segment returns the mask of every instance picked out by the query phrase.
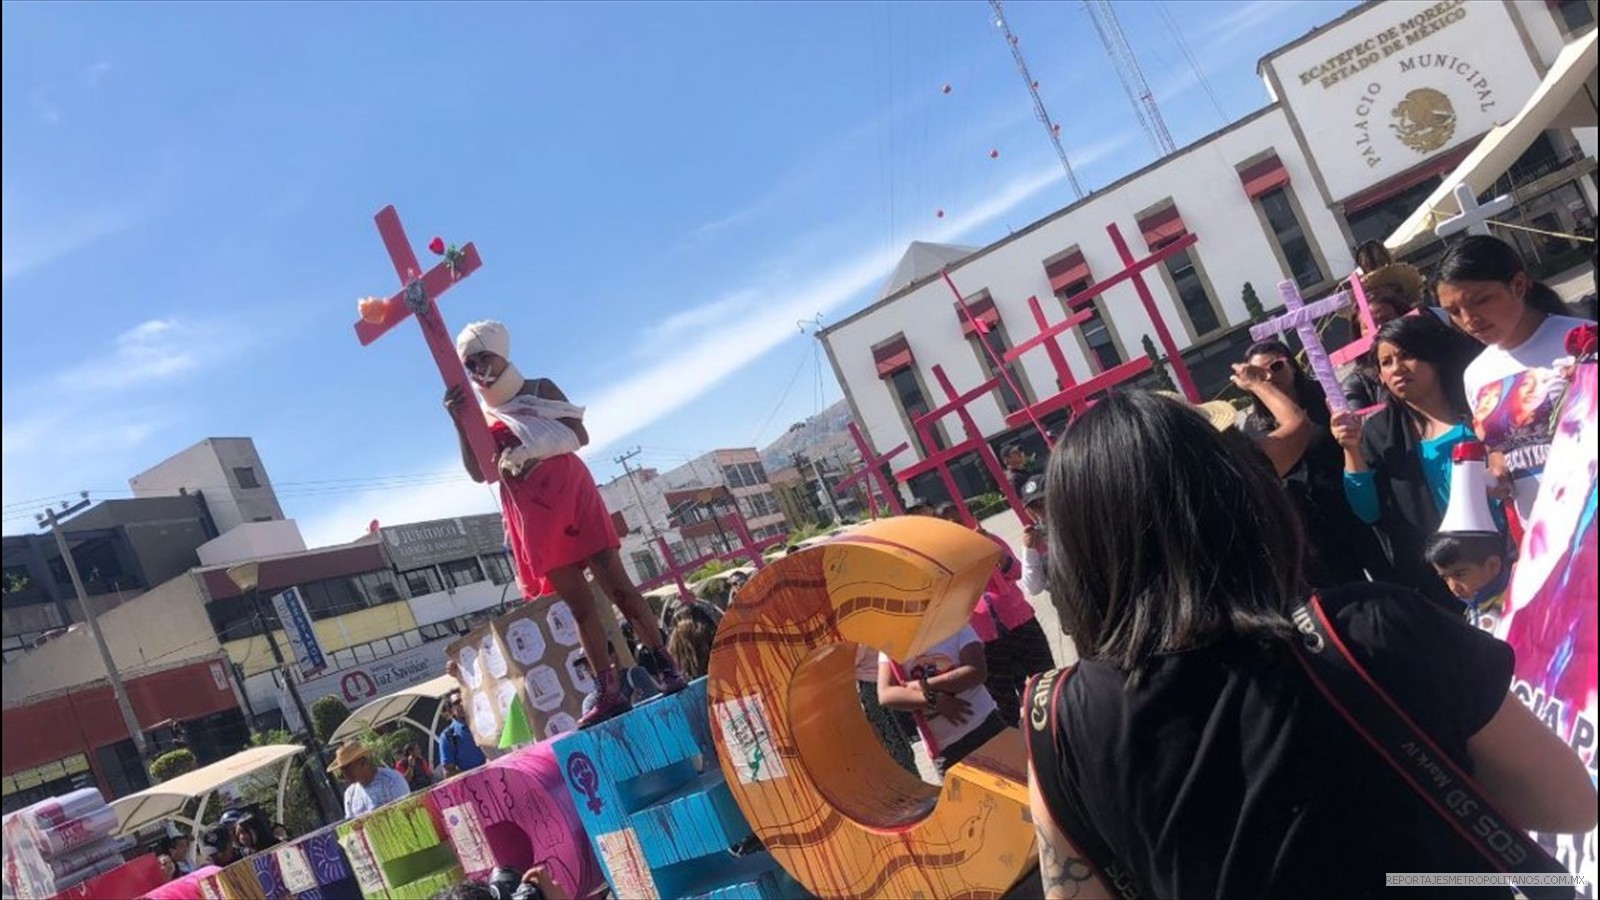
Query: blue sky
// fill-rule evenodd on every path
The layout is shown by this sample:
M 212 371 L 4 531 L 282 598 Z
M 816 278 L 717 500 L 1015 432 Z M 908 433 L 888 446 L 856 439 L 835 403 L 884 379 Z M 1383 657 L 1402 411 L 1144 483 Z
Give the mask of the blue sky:
M 553 376 L 587 413 L 599 479 L 619 473 L 612 456 L 640 444 L 643 464 L 667 468 L 713 447 L 761 445 L 841 394 L 798 319 L 834 321 L 870 300 L 910 239 L 986 244 L 1072 200 L 985 2 L 701 4 L 5 4 L 3 8 L 3 493 L 6 532 L 26 531 L 40 500 L 88 488 L 96 498 L 127 496 L 126 477 L 206 436 L 254 436 L 286 508 L 314 544 L 354 539 L 372 517 L 389 523 L 492 509 L 492 495 L 461 476 L 435 370 L 412 324 L 363 349 L 351 333 L 357 297 L 393 290 L 395 280 L 370 216 L 394 202 L 420 254 L 431 236 L 478 243 L 485 267 L 442 300 L 451 328 L 488 316 L 508 322 L 522 371 Z M 1154 159 L 1080 3 L 1012 3 L 1007 12 L 1085 187 L 1097 188 Z M 1258 1 L 1166 4 L 1229 119 L 1265 105 L 1255 60 L 1353 4 Z M 1183 58 L 1158 4 L 1121 2 L 1118 11 L 1175 138 L 1182 145 L 1224 122 Z

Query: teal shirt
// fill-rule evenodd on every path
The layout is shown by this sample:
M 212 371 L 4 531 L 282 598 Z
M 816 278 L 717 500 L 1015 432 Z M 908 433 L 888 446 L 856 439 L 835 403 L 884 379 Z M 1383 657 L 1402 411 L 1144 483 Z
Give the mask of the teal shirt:
M 1449 506 L 1453 449 L 1463 440 L 1473 439 L 1474 435 L 1465 423 L 1458 423 L 1442 435 L 1420 441 L 1420 467 L 1441 516 Z M 1368 471 L 1358 473 L 1346 472 L 1344 476 L 1345 497 L 1358 518 L 1369 524 L 1378 523 L 1380 516 L 1380 505 L 1374 472 Z M 1491 502 L 1491 510 L 1498 524 L 1503 528 L 1502 514 L 1497 502 Z

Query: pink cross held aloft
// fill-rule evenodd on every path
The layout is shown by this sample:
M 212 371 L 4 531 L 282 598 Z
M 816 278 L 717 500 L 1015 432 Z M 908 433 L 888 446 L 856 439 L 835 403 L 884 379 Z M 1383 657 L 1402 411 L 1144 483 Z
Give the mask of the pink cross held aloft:
M 1293 280 L 1286 280 L 1279 283 L 1280 294 L 1285 306 L 1285 313 L 1250 328 L 1252 339 L 1258 341 L 1281 335 L 1292 328 L 1298 335 L 1316 379 L 1325 392 L 1330 409 L 1338 413 L 1346 412 L 1348 407 L 1332 364 L 1317 328 L 1318 319 L 1351 305 L 1351 296 L 1345 292 L 1340 292 L 1331 297 L 1308 304 L 1304 302 L 1297 285 Z
M 836 483 L 834 489 L 836 494 L 858 481 L 863 481 L 867 487 L 866 493 L 871 514 L 875 519 L 878 515 L 877 504 L 871 487 L 876 483 L 893 515 L 901 515 L 905 511 L 896 485 L 882 472 L 882 466 L 886 464 L 896 455 L 909 449 L 909 443 L 902 442 L 881 456 L 875 455 L 873 449 L 866 441 L 855 422 L 848 422 L 848 430 L 862 458 L 863 469 Z
M 1350 293 L 1355 301 L 1361 333 L 1354 341 L 1329 354 L 1333 366 L 1344 365 L 1357 359 L 1370 349 L 1376 338 L 1376 328 L 1362 282 L 1363 272 L 1358 268 L 1347 278 Z
M 445 254 L 445 258 L 424 274 L 405 234 L 394 206 L 389 205 L 375 216 L 376 224 L 401 284 L 401 289 L 383 302 L 383 316 L 374 322 L 363 318 L 354 323 L 360 345 L 367 346 L 410 316 L 415 316 L 445 384 L 462 390 L 464 410 L 460 413 L 467 440 L 483 476 L 490 482 L 498 480 L 498 468 L 494 463 L 494 444 L 475 394 L 468 384 L 465 370 L 456 352 L 454 342 L 438 310 L 436 299 L 452 286 L 481 267 L 481 260 L 473 243 Z

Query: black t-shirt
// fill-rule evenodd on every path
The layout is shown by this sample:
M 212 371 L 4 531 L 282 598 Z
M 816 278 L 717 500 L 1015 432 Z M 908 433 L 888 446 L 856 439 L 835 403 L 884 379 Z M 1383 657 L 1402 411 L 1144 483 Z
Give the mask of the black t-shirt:
M 1141 897 L 1340 897 L 1382 895 L 1385 873 L 1486 871 L 1487 867 L 1316 692 L 1287 647 L 1235 642 L 1165 656 L 1153 664 L 1137 686 L 1108 662 L 1082 662 L 1057 695 L 1053 760 L 1035 758 L 1035 766 L 1054 765 L 1067 796 L 1048 798 L 1052 809 L 1098 837 L 1134 878 Z M 1488 723 L 1507 697 L 1514 656 L 1509 646 L 1439 610 L 1408 589 L 1365 583 L 1323 593 L 1323 608 L 1352 653 L 1448 755 L 1470 772 L 1466 741 Z M 1508 898 L 1505 887 L 1490 887 L 1480 895 Z M 1460 887 L 1450 897 L 1476 895 Z

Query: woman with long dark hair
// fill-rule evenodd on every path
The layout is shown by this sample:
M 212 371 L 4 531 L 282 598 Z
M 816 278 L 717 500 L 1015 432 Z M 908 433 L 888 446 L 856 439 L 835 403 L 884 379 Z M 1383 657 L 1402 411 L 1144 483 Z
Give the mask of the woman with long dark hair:
M 1052 599 L 1082 658 L 1077 667 L 1049 675 L 1050 691 L 1030 697 L 1030 795 L 1046 897 L 1108 896 L 1097 874 L 1113 862 L 1127 897 L 1366 897 L 1384 891 L 1384 872 L 1483 872 L 1488 865 L 1435 810 L 1423 801 L 1312 685 L 1291 648 L 1293 612 L 1307 597 L 1300 575 L 1300 533 L 1293 510 L 1271 471 L 1252 454 L 1235 453 L 1204 418 L 1180 404 L 1152 394 L 1112 393 L 1074 421 L 1051 457 L 1046 481 Z M 1513 656 L 1506 645 L 1394 585 L 1360 584 L 1322 592 L 1318 602 L 1334 634 L 1445 756 L 1474 773 L 1481 789 L 1517 827 L 1582 834 L 1597 821 L 1594 789 L 1578 755 L 1509 692 Z
M 1565 338 L 1572 329 L 1590 323 L 1571 316 L 1555 291 L 1530 276 L 1515 248 L 1491 236 L 1470 235 L 1451 245 L 1437 267 L 1435 293 L 1451 321 L 1485 346 L 1464 373 L 1465 396 L 1475 412 L 1475 430 L 1494 455 L 1496 469 L 1511 480 L 1516 511 L 1525 520 L 1531 509 L 1551 440 L 1551 420 L 1563 381 L 1553 370 L 1554 361 L 1566 357 Z
M 1383 539 L 1392 565 L 1394 581 L 1414 588 L 1446 608 L 1459 611 L 1460 604 L 1425 559 L 1424 543 L 1438 528 L 1449 501 L 1452 452 L 1459 442 L 1472 438 L 1469 408 L 1462 385 L 1462 374 L 1478 349 L 1470 339 L 1426 313 L 1393 320 L 1380 330 L 1374 349 L 1385 396 L 1385 408 L 1364 422 L 1356 413 L 1345 414 L 1334 425 L 1334 434 L 1344 452 L 1344 491 L 1352 509 L 1362 521 L 1373 525 Z
M 1387 562 L 1370 527 L 1355 517 L 1344 499 L 1342 481 L 1342 452 L 1330 433 L 1331 414 L 1324 389 L 1297 364 L 1289 347 L 1276 339 L 1256 343 L 1247 350 L 1245 366 L 1236 368 L 1235 384 L 1252 393 L 1252 406 L 1242 428 L 1272 460 L 1304 526 L 1306 537 L 1306 578 L 1312 586 L 1320 588 L 1367 580 L 1369 573 L 1376 577 L 1387 577 Z M 1298 454 L 1273 445 L 1273 438 L 1285 429 L 1284 405 L 1263 388 L 1281 393 L 1292 406 L 1290 413 L 1305 417 L 1304 436 Z

